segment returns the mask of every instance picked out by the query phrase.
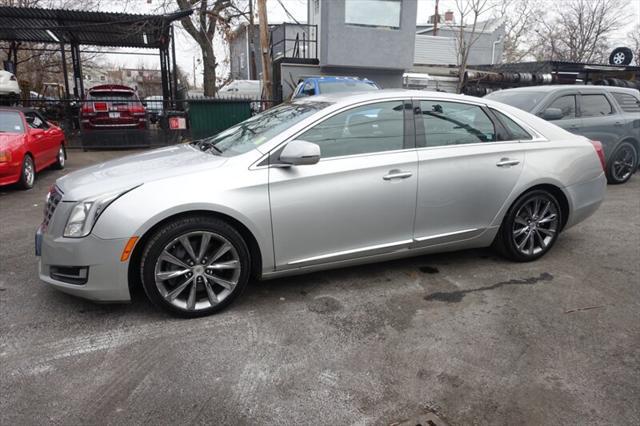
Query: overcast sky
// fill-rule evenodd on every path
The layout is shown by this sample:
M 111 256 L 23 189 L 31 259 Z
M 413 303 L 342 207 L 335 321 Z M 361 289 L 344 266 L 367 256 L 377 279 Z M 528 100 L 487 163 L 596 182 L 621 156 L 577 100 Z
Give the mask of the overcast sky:
M 186 32 L 179 30 L 176 34 L 177 63 L 190 77 L 190 83 L 192 83 L 193 59 L 201 57 L 199 48 Z M 159 58 L 155 56 L 142 56 L 109 54 L 104 56 L 107 61 L 129 67 L 136 67 L 143 65 L 148 68 L 159 68 Z M 625 11 L 628 17 L 628 25 L 616 32 L 611 39 L 612 45 L 625 45 L 626 35 L 636 23 L 640 22 L 640 0 L 628 0 L 629 6 Z M 301 22 L 305 22 L 307 18 L 307 0 L 279 0 L 289 13 Z M 152 13 L 158 7 L 162 0 L 128 0 L 126 12 L 145 13 Z M 277 0 L 267 0 L 268 18 L 270 23 L 292 22 L 280 4 Z M 434 10 L 435 0 L 416 0 L 418 2 L 417 23 L 425 23 Z M 222 43 L 216 43 L 216 54 L 221 64 L 219 70 L 225 75 L 228 71 L 228 66 L 223 61 L 228 57 L 228 51 Z M 439 11 L 443 14 L 447 9 L 455 10 L 455 0 L 440 0 Z M 122 11 L 122 0 L 113 0 L 112 4 L 107 3 L 103 10 L 107 11 Z M 201 67 L 196 70 L 198 85 L 201 85 Z M 137 49 L 127 49 L 126 50 L 134 53 Z M 153 51 L 148 50 L 138 50 L 149 53 Z

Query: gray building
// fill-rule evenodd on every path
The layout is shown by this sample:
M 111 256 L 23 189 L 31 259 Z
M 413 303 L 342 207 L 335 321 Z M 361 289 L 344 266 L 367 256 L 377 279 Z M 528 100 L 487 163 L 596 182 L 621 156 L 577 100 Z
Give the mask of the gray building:
M 308 23 L 318 26 L 319 65 L 323 74 L 363 76 L 375 81 L 383 87 L 401 87 L 403 73 L 412 66 L 416 24 L 417 2 L 413 0 L 308 0 Z
M 259 26 L 254 25 L 254 43 L 256 67 L 256 75 L 252 75 L 250 61 L 250 57 L 251 47 L 249 41 L 249 26 L 246 22 L 239 25 L 232 33 L 232 37 L 229 44 L 230 56 L 229 54 L 230 64 L 230 78 L 233 80 L 255 80 L 260 79 L 262 63 L 260 52 Z

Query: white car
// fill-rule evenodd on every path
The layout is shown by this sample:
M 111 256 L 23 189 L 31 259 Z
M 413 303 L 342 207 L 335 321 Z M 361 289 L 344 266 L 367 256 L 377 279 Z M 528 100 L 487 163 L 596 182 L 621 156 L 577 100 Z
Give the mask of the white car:
M 18 82 L 16 76 L 8 71 L 0 70 L 0 97 L 7 98 L 18 99 L 20 95 L 20 90 Z

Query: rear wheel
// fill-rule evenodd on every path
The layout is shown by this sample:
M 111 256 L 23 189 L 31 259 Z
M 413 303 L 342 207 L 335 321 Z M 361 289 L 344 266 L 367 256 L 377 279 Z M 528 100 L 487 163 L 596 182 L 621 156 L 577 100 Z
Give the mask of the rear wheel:
M 218 311 L 230 304 L 245 288 L 249 278 L 251 262 L 248 249 L 240 234 L 232 227 L 219 219 L 203 216 L 192 216 L 178 219 L 165 225 L 152 236 L 144 250 L 141 263 L 143 287 L 148 297 L 156 306 L 183 317 L 196 317 L 208 315 Z
M 628 142 L 622 142 L 612 155 L 607 167 L 607 181 L 611 184 L 621 184 L 627 182 L 638 167 L 638 154 L 636 149 L 632 143 Z
M 506 257 L 515 261 L 524 262 L 538 259 L 551 249 L 557 238 L 562 222 L 562 213 L 558 202 L 552 194 L 545 190 L 534 190 L 523 195 L 511 206 L 504 219 L 496 240 L 496 247 Z
M 56 158 L 56 162 L 54 165 L 55 168 L 60 170 L 64 169 L 66 160 L 66 151 L 64 147 L 64 145 L 60 145 Z
M 22 188 L 27 190 L 32 188 L 34 184 L 35 178 L 35 167 L 33 159 L 30 155 L 26 154 L 23 159 L 20 179 L 19 184 Z

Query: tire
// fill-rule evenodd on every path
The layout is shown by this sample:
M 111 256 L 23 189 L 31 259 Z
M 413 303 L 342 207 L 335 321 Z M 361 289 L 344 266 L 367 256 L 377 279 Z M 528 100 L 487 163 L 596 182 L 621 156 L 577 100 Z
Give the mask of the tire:
M 545 190 L 533 190 L 524 194 L 514 202 L 506 214 L 493 246 L 505 257 L 515 262 L 526 262 L 535 260 L 541 257 L 549 251 L 555 243 L 561 228 L 562 220 L 562 211 L 556 198 L 549 192 Z
M 143 287 L 146 294 L 153 304 L 166 311 L 178 316 L 189 318 L 210 315 L 223 309 L 242 293 L 250 277 L 251 260 L 248 248 L 240 234 L 230 225 L 220 219 L 204 216 L 186 216 L 172 221 L 164 225 L 151 236 L 143 251 L 140 268 Z M 206 241 L 207 245 L 205 250 L 201 253 L 200 246 Z M 186 245 L 192 249 L 190 255 Z
M 59 150 L 57 154 L 56 161 L 54 164 L 54 168 L 58 170 L 60 170 L 64 169 L 66 160 L 66 150 L 63 144 L 61 144 L 59 148 Z
M 27 190 L 32 189 L 35 181 L 35 165 L 32 157 L 28 154 L 26 154 L 23 159 L 20 178 L 18 182 L 19 186 L 23 189 Z
M 636 147 L 630 142 L 622 142 L 616 149 L 610 158 L 607 164 L 606 174 L 607 180 L 609 184 L 623 184 L 629 180 L 638 167 L 638 153 Z
M 610 55 L 609 59 L 609 63 L 612 65 L 622 66 L 623 65 L 629 65 L 633 58 L 633 54 L 630 48 L 623 47 L 619 47 L 614 49 Z

